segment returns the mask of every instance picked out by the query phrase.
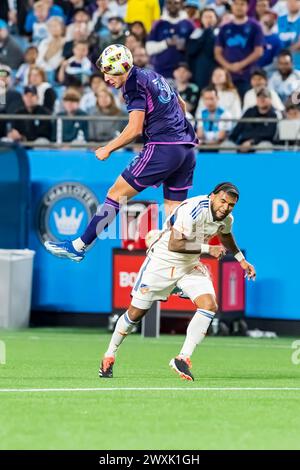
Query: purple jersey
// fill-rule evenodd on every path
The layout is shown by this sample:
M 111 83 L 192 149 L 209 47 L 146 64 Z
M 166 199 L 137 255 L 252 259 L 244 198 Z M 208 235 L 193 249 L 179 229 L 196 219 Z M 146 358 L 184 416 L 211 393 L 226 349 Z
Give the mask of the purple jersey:
M 145 117 L 143 135 L 145 143 L 170 144 L 182 143 L 196 145 L 198 142 L 195 132 L 192 126 L 186 118 L 178 102 L 177 94 L 162 76 L 151 70 L 143 69 L 134 66 L 131 70 L 125 84 L 122 89 L 128 112 L 139 110 L 145 111 Z

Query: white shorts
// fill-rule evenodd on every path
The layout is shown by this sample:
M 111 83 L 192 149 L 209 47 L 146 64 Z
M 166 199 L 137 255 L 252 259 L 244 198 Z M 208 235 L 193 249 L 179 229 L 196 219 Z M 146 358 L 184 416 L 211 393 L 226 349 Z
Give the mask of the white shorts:
M 166 301 L 176 285 L 193 301 L 199 296 L 205 294 L 210 294 L 215 296 L 215 292 L 209 272 L 206 266 L 199 262 L 198 266 L 170 266 L 168 263 L 161 261 L 157 258 L 147 256 L 138 274 L 136 282 L 131 292 L 132 300 L 132 304 L 134 307 L 147 310 L 151 307 L 152 303 L 159 300 Z

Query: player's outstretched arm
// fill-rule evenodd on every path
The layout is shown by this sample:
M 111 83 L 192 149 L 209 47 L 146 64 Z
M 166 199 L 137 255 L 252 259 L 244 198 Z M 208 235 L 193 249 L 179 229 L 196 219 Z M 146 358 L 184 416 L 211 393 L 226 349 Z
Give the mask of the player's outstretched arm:
M 134 139 L 143 133 L 143 128 L 145 116 L 145 112 L 140 110 L 134 110 L 129 113 L 129 121 L 127 125 L 124 129 L 119 136 L 114 139 L 105 146 L 103 147 L 99 147 L 96 151 L 96 157 L 100 160 L 105 160 L 109 157 L 112 152 L 121 148 L 132 142 Z
M 220 233 L 219 236 L 221 242 L 226 249 L 227 250 L 231 252 L 239 262 L 242 268 L 245 272 L 245 276 L 249 279 L 255 280 L 256 276 L 256 271 L 253 265 L 250 264 L 244 257 L 242 253 L 238 247 L 232 234 L 233 233 L 224 234 Z

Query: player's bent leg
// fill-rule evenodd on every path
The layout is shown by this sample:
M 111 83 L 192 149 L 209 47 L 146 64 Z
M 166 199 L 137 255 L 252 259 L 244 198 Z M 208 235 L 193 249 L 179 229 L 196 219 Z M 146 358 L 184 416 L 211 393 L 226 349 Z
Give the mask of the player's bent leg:
M 113 186 L 111 187 L 103 204 L 99 206 L 96 213 L 90 222 L 82 236 L 72 241 L 69 240 L 60 242 L 46 241 L 44 245 L 47 250 L 52 254 L 58 257 L 71 259 L 78 262 L 84 259 L 85 255 L 85 251 L 88 246 L 93 243 L 103 230 L 113 222 L 120 209 L 120 204 L 124 198 L 130 199 L 138 193 L 122 176 L 119 176 Z
M 115 357 L 118 349 L 121 344 L 127 336 L 131 333 L 133 329 L 140 321 L 143 316 L 147 313 L 148 309 L 143 309 L 136 307 L 131 304 L 127 311 L 120 317 L 117 323 L 113 334 L 107 350 L 105 353 L 100 365 L 99 372 L 99 378 L 113 378 L 113 366 L 115 362 Z

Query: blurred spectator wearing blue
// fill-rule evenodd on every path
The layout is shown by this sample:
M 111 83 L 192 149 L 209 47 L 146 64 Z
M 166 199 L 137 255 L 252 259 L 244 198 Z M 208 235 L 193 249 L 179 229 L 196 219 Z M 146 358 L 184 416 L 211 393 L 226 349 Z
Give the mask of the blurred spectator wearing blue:
M 22 63 L 24 58 L 23 52 L 21 48 L 14 38 L 9 34 L 8 28 L 8 24 L 4 20 L 0 19 L 0 62 L 8 66 L 13 70 L 17 70 Z
M 99 141 L 102 142 L 109 141 L 116 137 L 122 131 L 126 124 L 128 119 L 127 114 L 126 117 L 117 106 L 112 92 L 106 88 L 102 88 L 98 90 L 96 100 L 96 106 L 90 110 L 89 114 L 93 116 L 97 116 L 101 119 L 89 121 L 89 140 L 95 142 Z M 118 120 L 102 120 L 101 117 L 111 117 L 124 117 L 124 121 Z
M 91 62 L 88 57 L 89 51 L 89 47 L 88 42 L 80 41 L 75 43 L 73 49 L 73 56 L 63 62 L 59 70 L 58 75 L 58 79 L 59 83 L 65 86 L 69 86 L 80 87 L 87 85 L 90 77 L 93 71 L 93 66 Z
M 155 71 L 167 78 L 172 78 L 175 69 L 179 63 L 185 60 L 185 54 L 186 42 L 190 36 L 194 29 L 192 22 L 188 19 L 187 14 L 182 8 L 183 5 L 181 0 L 166 0 L 164 13 L 162 15 L 160 20 L 155 23 L 148 37 L 146 48 L 149 55 Z
M 25 25 L 25 30 L 28 34 L 32 35 L 32 41 L 37 45 L 41 40 L 46 38 L 48 34 L 46 22 L 52 16 L 61 16 L 64 20 L 64 14 L 62 8 L 57 5 L 53 5 L 52 0 L 40 0 L 33 4 L 33 9 L 27 15 Z
M 248 0 L 234 0 L 231 7 L 234 17 L 233 21 L 222 26 L 219 33 L 215 49 L 215 57 L 219 64 L 231 73 L 233 81 L 239 92 L 241 99 L 249 88 L 250 75 L 252 67 L 256 65 L 258 60 L 263 54 L 263 48 L 264 42 L 263 33 L 260 25 L 254 20 L 247 17 L 248 4 Z
M 70 88 L 65 91 L 63 98 L 63 111 L 57 114 L 57 116 L 68 116 L 78 118 L 74 120 L 65 120 L 61 122 L 56 120 L 54 128 L 53 139 L 54 140 L 65 142 L 80 141 L 88 141 L 88 122 L 86 121 L 80 120 L 80 116 L 87 116 L 87 113 L 80 109 L 80 103 L 81 95 L 76 89 Z
M 121 17 L 112 16 L 108 21 L 108 33 L 99 38 L 99 42 L 98 57 L 99 55 L 99 50 L 102 51 L 108 46 L 112 44 L 125 44 L 126 36 L 126 27 L 124 21 Z
M 222 119 L 228 119 L 232 118 L 229 112 L 224 110 L 219 104 L 218 95 L 216 89 L 212 86 L 202 89 L 201 97 L 204 105 L 198 116 L 200 120 L 197 124 L 197 133 L 200 143 L 213 146 L 216 146 L 223 142 L 228 134 L 232 126 L 231 122 L 226 121 L 222 121 Z
M 288 0 L 286 1 L 288 13 L 278 18 L 278 30 L 280 39 L 282 43 L 282 47 L 286 49 L 290 49 L 294 55 L 294 60 L 295 66 L 298 70 L 300 67 L 300 6 L 300 0 Z
M 286 50 L 282 50 L 278 55 L 277 64 L 277 69 L 271 76 L 269 80 L 269 86 L 276 91 L 279 96 L 284 104 L 291 94 L 300 88 L 300 71 L 294 69 L 293 59 L 290 51 Z
M 188 16 L 188 17 L 192 22 L 195 28 L 197 28 L 201 27 L 200 14 L 201 3 L 200 0 L 185 0 L 184 3 L 184 8 Z
M 191 82 L 192 74 L 187 63 L 180 63 L 176 68 L 173 75 L 175 80 L 174 84 L 177 91 L 186 103 L 186 107 L 187 111 L 193 115 L 195 113 L 199 98 L 199 88 L 196 84 Z
M 89 87 L 87 91 L 83 95 L 81 98 L 80 103 L 80 109 L 81 109 L 86 112 L 89 113 L 91 108 L 94 108 L 96 105 L 96 96 L 99 90 L 105 88 L 103 89 L 107 89 L 107 87 L 103 78 L 97 73 L 95 73 L 91 75 L 89 82 Z
M 41 68 L 37 66 L 31 66 L 28 76 L 28 84 L 35 87 L 37 89 L 38 101 L 38 105 L 45 107 L 51 114 L 54 110 L 56 99 L 56 94 L 50 83 L 47 80 L 45 71 Z
M 252 72 L 251 77 L 251 89 L 246 92 L 244 99 L 243 112 L 252 107 L 256 105 L 256 101 L 257 93 L 260 89 L 268 87 L 268 80 L 266 72 L 262 69 L 258 68 Z M 270 90 L 272 105 L 274 109 L 280 113 L 284 110 L 284 106 L 280 98 L 274 89 L 268 89 Z
M 260 88 L 256 94 L 256 104 L 254 107 L 250 108 L 243 114 L 242 118 L 260 118 L 260 122 L 239 122 L 235 127 L 229 136 L 230 141 L 225 144 L 231 147 L 234 143 L 239 146 L 239 151 L 243 153 L 250 152 L 253 145 L 259 145 L 262 149 L 274 143 L 277 135 L 277 122 L 268 122 L 263 120 L 267 118 L 270 119 L 272 118 L 277 120 L 277 115 L 272 106 L 272 100 L 270 91 L 266 88 Z
M 189 66 L 192 72 L 192 79 L 194 83 L 196 83 L 200 90 L 208 85 L 213 71 L 217 64 L 214 57 L 214 50 L 216 38 L 218 31 L 217 26 L 218 18 L 214 9 L 212 8 L 204 8 L 200 14 L 201 28 L 196 28 L 187 41 L 186 53 Z
M 38 52 L 37 65 L 42 68 L 47 72 L 55 72 L 60 65 L 63 59 L 63 49 L 65 42 L 65 26 L 62 19 L 59 17 L 51 17 L 47 22 L 48 34 L 48 38 L 42 40 L 39 45 Z
M 28 83 L 28 79 L 29 71 L 31 66 L 36 65 L 36 63 L 38 55 L 38 48 L 35 46 L 29 46 L 26 50 L 24 54 L 24 61 L 20 66 L 17 71 L 15 77 L 15 84 L 21 86 L 19 87 L 24 87 L 29 84 Z
M 11 76 L 12 72 L 10 68 L 6 65 L 0 64 L 0 114 L 13 114 L 21 107 L 23 103 L 21 94 L 12 87 L 12 80 Z M 0 120 L 0 137 L 4 137 L 6 135 L 7 127 L 7 122 Z
M 212 75 L 210 85 L 216 89 L 218 96 L 218 103 L 220 107 L 229 112 L 229 113 L 233 119 L 240 119 L 242 113 L 241 106 L 241 101 L 238 92 L 233 83 L 229 72 L 221 67 L 216 67 Z M 202 97 L 201 96 L 199 103 L 196 114 L 196 117 L 199 118 L 201 110 L 203 109 L 204 105 Z
M 20 141 L 24 142 L 29 141 L 50 141 L 52 134 L 52 125 L 50 120 L 28 119 L 24 119 L 20 120 L 16 120 L 12 122 L 12 127 L 7 134 L 7 138 L 8 138 L 14 141 Z M 38 95 L 36 87 L 32 86 L 28 86 L 24 88 L 23 98 L 23 105 L 17 110 L 15 114 L 32 116 L 39 115 L 48 115 L 49 111 L 44 107 L 38 104 Z
M 282 44 L 278 34 L 276 31 L 277 21 L 277 14 L 272 11 L 273 10 L 269 10 L 263 14 L 260 20 L 264 36 L 264 51 L 262 57 L 258 61 L 257 66 L 265 68 L 268 72 L 274 69 L 275 64 L 274 62 L 279 53 L 282 48 Z

